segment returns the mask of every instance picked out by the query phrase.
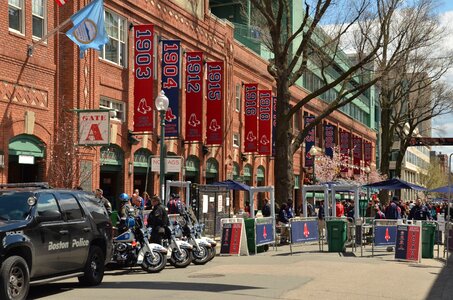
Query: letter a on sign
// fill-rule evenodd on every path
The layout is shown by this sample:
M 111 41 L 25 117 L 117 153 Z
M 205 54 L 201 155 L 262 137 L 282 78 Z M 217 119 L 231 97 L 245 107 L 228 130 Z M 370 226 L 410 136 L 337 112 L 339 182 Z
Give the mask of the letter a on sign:
M 80 145 L 108 145 L 110 142 L 110 110 L 88 110 L 86 111 L 78 111 L 79 127 L 79 137 L 78 137 Z
M 91 127 L 86 138 L 85 137 L 85 141 L 94 141 L 94 140 L 98 141 L 102 140 L 102 135 L 100 131 L 99 126 L 98 124 L 91 124 Z

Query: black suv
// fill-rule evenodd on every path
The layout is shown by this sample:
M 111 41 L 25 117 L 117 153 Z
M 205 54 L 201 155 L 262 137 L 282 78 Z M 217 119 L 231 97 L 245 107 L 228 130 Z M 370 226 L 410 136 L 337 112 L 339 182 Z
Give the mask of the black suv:
M 97 285 L 102 282 L 105 264 L 110 261 L 112 252 L 112 224 L 104 207 L 91 193 L 75 190 L 51 189 L 47 184 L 36 183 L 32 184 L 5 184 L 0 186 L 0 299 L 26 299 L 30 284 L 36 284 L 71 277 L 78 277 L 80 283 L 87 285 Z

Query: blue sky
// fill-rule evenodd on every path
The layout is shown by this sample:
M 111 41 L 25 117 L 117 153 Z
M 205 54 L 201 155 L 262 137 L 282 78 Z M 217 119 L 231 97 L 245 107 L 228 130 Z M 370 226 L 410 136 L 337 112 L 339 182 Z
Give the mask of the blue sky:
M 453 10 L 453 0 L 443 0 L 441 3 L 441 5 L 440 10 L 444 11 Z
M 453 115 L 449 114 L 434 119 L 433 124 L 432 137 L 453 137 Z M 448 24 L 448 28 L 452 28 L 453 20 L 453 0 L 443 0 L 439 9 L 441 15 L 443 15 L 441 19 L 444 24 Z M 453 146 L 445 146 L 441 147 L 433 147 L 433 150 L 447 154 L 453 153 Z M 450 70 L 446 75 L 444 79 L 446 82 L 453 86 L 453 70 Z M 450 31 L 450 38 L 448 39 L 449 45 L 446 45 L 448 48 L 453 49 L 453 43 L 452 45 L 453 35 L 453 31 Z

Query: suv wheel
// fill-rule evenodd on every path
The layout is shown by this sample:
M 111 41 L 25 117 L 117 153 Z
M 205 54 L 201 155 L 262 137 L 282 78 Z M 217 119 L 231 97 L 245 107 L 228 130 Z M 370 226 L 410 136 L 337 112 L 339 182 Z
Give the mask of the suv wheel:
M 26 262 L 22 257 L 18 256 L 11 256 L 4 261 L 1 267 L 0 276 L 0 299 L 4 299 L 17 300 L 26 299 L 29 289 L 29 271 L 28 266 Z
M 103 252 L 100 247 L 96 246 L 92 246 L 90 250 L 86 265 L 84 271 L 84 275 L 78 278 L 79 282 L 84 285 L 88 286 L 92 286 L 97 285 L 101 283 L 104 275 L 105 266 L 104 265 L 104 256 Z

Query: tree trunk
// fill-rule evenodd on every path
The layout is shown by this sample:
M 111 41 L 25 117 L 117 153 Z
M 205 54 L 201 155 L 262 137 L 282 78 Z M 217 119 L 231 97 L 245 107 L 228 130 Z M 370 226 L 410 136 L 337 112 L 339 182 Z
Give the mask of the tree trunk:
M 293 152 L 291 148 L 291 141 L 292 137 L 290 120 L 285 119 L 289 110 L 289 101 L 290 97 L 289 90 L 286 79 L 277 81 L 277 108 L 275 157 L 274 167 L 275 189 L 275 196 L 276 202 L 280 204 L 288 200 L 293 198 L 294 181 L 293 168 Z
M 381 112 L 381 153 L 380 170 L 381 174 L 386 175 L 390 179 L 390 160 L 391 152 L 393 141 L 393 135 L 391 131 L 391 126 L 390 122 L 392 110 L 392 108 L 382 107 Z M 379 196 L 380 200 L 383 204 L 387 204 L 389 200 L 388 192 L 384 190 L 379 192 Z M 386 103 L 383 100 L 382 103 Z

